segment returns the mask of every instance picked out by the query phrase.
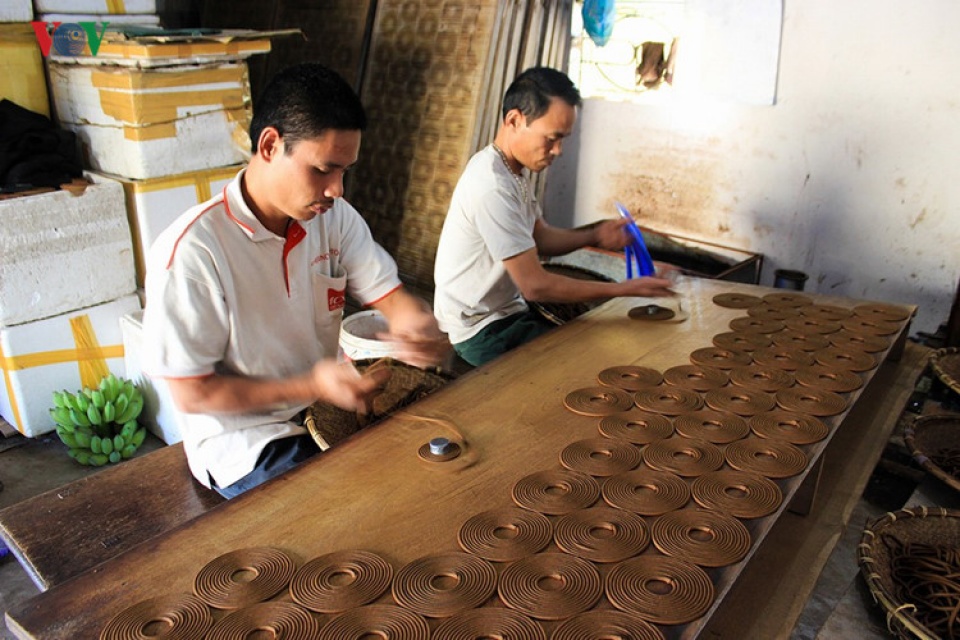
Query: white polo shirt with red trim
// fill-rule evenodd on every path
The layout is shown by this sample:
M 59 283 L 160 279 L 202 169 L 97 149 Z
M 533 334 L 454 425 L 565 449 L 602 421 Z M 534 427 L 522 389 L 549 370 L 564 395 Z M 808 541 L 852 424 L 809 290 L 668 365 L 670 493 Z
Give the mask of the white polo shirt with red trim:
M 185 212 L 157 238 L 147 258 L 143 370 L 154 378 L 200 377 L 218 373 L 267 378 L 282 378 L 307 372 L 318 360 L 336 357 L 346 293 L 362 304 L 372 304 L 401 286 L 394 260 L 373 240 L 370 230 L 358 212 L 340 197 L 329 211 L 306 222 L 290 221 L 285 239 L 264 228 L 247 205 L 241 193 L 242 170 L 220 195 Z M 224 488 L 253 470 L 260 452 L 271 440 L 306 433 L 304 428 L 288 421 L 308 405 L 281 406 L 256 414 L 189 414 L 175 411 L 192 474 L 203 484 L 209 486 L 208 474 Z

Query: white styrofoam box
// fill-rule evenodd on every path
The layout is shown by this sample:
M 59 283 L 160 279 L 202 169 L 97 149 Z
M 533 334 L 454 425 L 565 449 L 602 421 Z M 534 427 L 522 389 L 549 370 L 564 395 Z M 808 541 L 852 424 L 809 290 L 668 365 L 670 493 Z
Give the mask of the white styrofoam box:
M 123 188 L 119 182 L 88 172 L 87 178 L 93 181 L 79 197 L 63 190 L 0 200 L 0 326 L 13 326 L 92 306 L 130 294 L 136 290 L 134 257 L 130 228 L 127 219 Z
M 0 18 L 0 97 L 6 98 L 22 107 L 49 117 L 50 109 L 46 78 L 42 54 L 34 31 L 30 24 L 16 23 L 4 24 Z
M 9 23 L 28 23 L 32 21 L 34 16 L 32 4 L 30 0 L 4 0 L 0 5 L 0 22 Z
M 178 443 L 182 438 L 173 409 L 173 403 L 164 380 L 147 377 L 142 371 L 141 358 L 143 340 L 142 335 L 142 310 L 121 316 L 120 323 L 123 340 L 126 377 L 138 387 L 144 398 L 144 408 L 138 421 L 168 445 Z
M 24 324 L 0 328 L 0 373 L 4 377 L 0 389 L 0 415 L 25 436 L 36 436 L 53 430 L 55 425 L 48 412 L 52 405 L 52 393 L 58 390 L 77 391 L 84 387 L 96 387 L 103 377 L 111 372 L 118 376 L 125 376 L 123 346 L 120 323 L 121 316 L 140 310 L 140 301 L 136 295 L 130 295 L 99 305 Z
M 80 140 L 89 165 L 97 170 L 133 179 L 147 179 L 242 163 L 249 159 L 250 147 L 248 130 L 252 114 L 247 63 L 240 62 L 144 69 L 90 64 L 63 64 L 47 62 L 51 97 L 58 122 L 64 127 L 74 131 Z
M 78 23 L 82 22 L 107 23 L 111 25 L 123 24 L 128 25 L 139 25 L 159 27 L 160 21 L 159 16 L 154 14 L 105 14 L 83 13 L 47 13 L 37 16 L 40 21 L 51 23 Z
M 127 211 L 132 234 L 135 255 L 137 284 L 143 287 L 145 275 L 145 257 L 149 248 L 161 232 L 165 229 L 180 215 L 192 206 L 204 202 L 219 192 L 236 176 L 242 165 L 230 166 L 147 180 L 118 179 L 123 185 L 127 202 Z
M 133 14 L 156 13 L 156 0 L 34 0 L 34 4 L 37 13 L 52 13 L 56 12 L 71 13 L 117 14 Z

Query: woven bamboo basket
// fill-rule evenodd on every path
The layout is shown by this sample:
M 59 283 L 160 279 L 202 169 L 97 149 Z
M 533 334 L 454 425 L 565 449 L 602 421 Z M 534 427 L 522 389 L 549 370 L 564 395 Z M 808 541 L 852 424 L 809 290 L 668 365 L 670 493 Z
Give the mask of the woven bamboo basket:
M 860 571 L 874 600 L 885 611 L 888 630 L 899 639 L 937 640 L 948 637 L 925 625 L 923 621 L 927 616 L 927 604 L 904 597 L 903 568 L 904 557 L 903 550 L 935 547 L 956 550 L 960 549 L 960 511 L 941 508 L 916 507 L 886 514 L 867 524 L 863 532 L 857 552 Z M 953 585 L 949 590 L 957 594 L 957 603 L 960 604 L 960 583 Z M 955 634 L 960 634 L 960 624 L 956 623 L 951 627 Z M 941 582 L 934 583 L 940 588 Z M 954 577 L 945 582 L 952 582 Z
M 955 490 L 960 491 L 960 415 L 929 415 L 916 418 L 913 423 L 904 429 L 904 437 L 905 443 L 916 461 L 928 472 Z
M 325 451 L 357 432 L 384 419 L 400 408 L 407 406 L 437 390 L 453 379 L 453 375 L 437 368 L 423 369 L 389 358 L 383 358 L 378 360 L 361 360 L 353 363 L 359 371 L 363 372 L 386 368 L 390 370 L 391 375 L 381 391 L 373 400 L 370 413 L 361 413 L 348 411 L 324 402 L 317 401 L 307 409 L 304 424 L 321 450 Z
M 549 321 L 559 326 L 566 323 L 604 303 L 606 299 L 587 302 L 562 303 L 546 302 L 530 302 L 529 306 Z M 567 277 L 588 280 L 607 282 L 613 282 L 613 279 L 592 270 L 577 266 L 557 263 L 542 263 L 543 268 L 549 272 Z
M 929 362 L 932 370 L 943 383 L 955 393 L 960 394 L 960 348 L 954 347 L 950 347 L 937 350 L 932 354 Z

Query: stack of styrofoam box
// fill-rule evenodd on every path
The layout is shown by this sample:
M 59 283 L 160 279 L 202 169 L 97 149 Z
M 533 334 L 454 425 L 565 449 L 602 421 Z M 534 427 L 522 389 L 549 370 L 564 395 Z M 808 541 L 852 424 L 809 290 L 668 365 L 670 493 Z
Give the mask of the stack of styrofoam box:
M 157 27 L 160 23 L 155 0 L 34 0 L 34 7 L 39 20 L 50 23 L 72 23 L 89 22 L 113 24 L 131 24 L 152 26 Z
M 49 117 L 50 108 L 41 50 L 32 26 L 33 10 L 30 0 L 4 0 L 0 5 L 0 98 L 8 99 L 22 107 Z
M 89 172 L 86 177 L 93 182 L 79 196 L 63 190 L 0 200 L 0 376 L 0 415 L 27 437 L 50 432 L 55 426 L 49 415 L 54 390 L 74 391 L 99 384 L 101 378 L 111 372 L 119 376 L 125 375 L 120 318 L 141 308 L 135 284 L 131 235 L 126 218 L 123 189 L 118 182 Z

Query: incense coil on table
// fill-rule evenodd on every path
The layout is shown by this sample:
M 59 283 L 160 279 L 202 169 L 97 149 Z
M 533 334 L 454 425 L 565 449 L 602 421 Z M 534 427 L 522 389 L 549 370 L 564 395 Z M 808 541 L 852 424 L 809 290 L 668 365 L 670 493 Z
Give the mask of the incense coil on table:
M 647 304 L 645 305 L 639 305 L 632 308 L 628 311 L 628 317 L 634 320 L 641 321 L 660 322 L 670 320 L 676 316 L 676 312 L 672 309 L 654 304 Z
M 603 385 L 614 387 L 626 391 L 636 391 L 648 387 L 659 385 L 663 379 L 662 373 L 654 369 L 640 366 L 617 366 L 602 370 L 598 375 L 598 382 Z
M 483 607 L 462 612 L 442 621 L 434 630 L 431 640 L 476 640 L 480 638 L 514 638 L 528 640 L 547 640 L 546 632 L 540 624 L 528 616 L 505 607 Z
M 727 372 L 720 369 L 691 364 L 674 366 L 666 370 L 663 375 L 666 383 L 689 391 L 701 392 L 725 386 L 729 380 Z
M 511 494 L 513 500 L 520 507 L 548 515 L 561 515 L 593 505 L 599 499 L 601 490 L 599 482 L 589 474 L 564 468 L 539 471 L 523 477 L 514 484 Z
M 297 568 L 290 556 L 281 550 L 269 547 L 251 547 L 228 552 L 207 563 L 198 573 L 194 581 L 194 591 L 198 597 L 212 607 L 219 609 L 235 609 L 270 599 L 287 587 Z
M 913 422 L 904 428 L 904 441 L 911 454 L 923 469 L 956 491 L 960 491 L 960 415 L 928 415 L 915 418 Z
M 823 366 L 835 369 L 840 369 L 855 372 L 859 372 L 868 371 L 875 368 L 878 364 L 875 358 L 871 355 L 861 351 L 840 349 L 836 347 L 831 347 L 815 353 L 815 361 Z
M 407 564 L 396 573 L 391 588 L 394 600 L 403 607 L 429 618 L 443 618 L 480 606 L 490 598 L 496 590 L 497 573 L 492 564 L 486 560 L 470 553 L 449 552 L 421 557 Z
M 461 527 L 457 536 L 459 545 L 465 551 L 492 562 L 512 562 L 541 551 L 553 540 L 553 525 L 547 517 L 539 512 L 517 507 L 505 507 L 479 513 L 468 519 Z
M 750 437 L 735 442 L 727 446 L 724 453 L 727 464 L 740 471 L 751 471 L 769 478 L 785 478 L 794 476 L 802 472 L 806 468 L 808 460 L 806 454 L 797 447 L 785 441 L 754 437 Z
M 811 333 L 802 333 L 790 330 L 787 330 L 770 335 L 772 346 L 793 349 L 809 352 L 813 352 L 830 346 L 830 342 L 827 335 Z
M 715 444 L 726 444 L 745 437 L 750 431 L 746 421 L 740 416 L 732 412 L 709 409 L 702 409 L 697 411 L 686 413 L 676 417 L 674 421 L 674 427 L 679 434 L 687 438 L 699 439 Z
M 606 506 L 598 506 L 573 512 L 562 517 L 557 521 L 554 533 L 554 541 L 561 550 L 574 556 L 597 563 L 614 563 L 642 553 L 651 542 L 650 534 L 644 521 L 640 516 L 628 511 Z
M 668 556 L 644 555 L 619 563 L 607 575 L 604 586 L 607 597 L 616 608 L 655 623 L 667 625 L 685 624 L 703 616 L 714 602 L 715 588 L 708 574 L 695 564 Z
M 881 336 L 888 336 L 897 333 L 901 328 L 901 323 L 895 322 L 856 315 L 840 322 L 842 328 L 848 331 L 870 335 Z
M 712 300 L 716 305 L 727 308 L 738 309 L 747 309 L 751 307 L 759 305 L 763 302 L 760 297 L 748 294 L 734 293 L 722 293 L 713 296 Z
M 754 472 L 735 470 L 721 470 L 702 475 L 694 480 L 691 486 L 691 493 L 694 501 L 705 508 L 714 510 L 744 519 L 760 518 L 771 514 L 779 508 L 783 500 L 783 495 L 778 485 L 767 477 Z
M 842 330 L 842 331 L 827 336 L 830 344 L 835 347 L 847 350 L 857 350 L 869 353 L 876 353 L 886 350 L 890 345 L 891 339 L 887 337 Z
M 773 343 L 772 337 L 766 334 L 745 332 L 730 331 L 717 334 L 713 336 L 712 341 L 713 345 L 718 348 L 738 352 L 751 352 L 761 348 L 770 347 Z
M 776 405 L 776 400 L 773 395 L 765 392 L 741 387 L 726 387 L 705 392 L 704 399 L 707 406 L 718 411 L 724 411 L 736 414 L 740 416 L 750 416 L 773 409 Z
M 815 304 L 799 308 L 801 314 L 807 317 L 833 322 L 838 322 L 854 315 L 854 312 L 850 309 L 834 305 L 822 304 Z
M 795 373 L 797 383 L 804 386 L 818 388 L 837 393 L 848 393 L 860 388 L 863 384 L 863 380 L 858 374 L 851 371 L 840 369 L 835 369 L 821 365 L 814 365 L 798 369 Z
M 748 424 L 753 432 L 759 437 L 785 441 L 795 445 L 805 445 L 821 441 L 829 435 L 829 427 L 816 417 L 801 413 L 778 410 L 774 410 L 750 417 Z
M 934 374 L 938 377 L 940 381 L 955 393 L 960 395 L 960 350 L 956 347 L 940 348 L 932 354 L 929 361 L 930 367 Z
M 551 323 L 560 326 L 599 306 L 607 301 L 605 298 L 600 300 L 575 302 L 548 302 L 528 301 L 529 307 L 534 310 Z M 614 279 L 592 270 L 577 266 L 565 264 L 545 262 L 540 264 L 547 272 L 575 279 L 602 282 L 615 282 Z
M 218 621 L 203 638 L 207 640 L 235 640 L 256 637 L 257 632 L 266 632 L 285 640 L 314 640 L 318 637 L 319 627 L 318 621 L 305 609 L 297 604 L 285 602 L 262 602 L 235 611 Z
M 500 599 L 506 606 L 537 619 L 546 620 L 559 620 L 571 617 L 590 609 L 598 602 L 603 592 L 601 576 L 592 563 L 568 554 L 548 552 L 535 555 L 510 564 L 501 573 L 498 588 Z
M 662 553 L 672 557 L 681 558 L 703 567 L 722 567 L 738 562 L 745 557 L 751 547 L 751 536 L 746 527 L 736 518 L 717 511 L 697 508 L 678 510 L 662 515 L 654 521 L 651 527 L 651 535 L 653 543 Z
M 644 463 L 652 469 L 670 472 L 683 477 L 695 477 L 718 469 L 723 465 L 724 457 L 722 450 L 717 446 L 706 441 L 679 437 L 674 437 L 645 446 L 642 453 Z
M 703 398 L 696 392 L 678 387 L 668 386 L 661 386 L 639 391 L 634 394 L 635 405 L 642 410 L 672 416 L 701 408 L 703 404 Z
M 689 485 L 679 476 L 670 472 L 656 470 L 644 467 L 607 478 L 601 489 L 604 501 L 614 507 L 645 516 L 656 516 L 681 508 L 687 504 L 691 496 Z
M 596 386 L 577 389 L 567 394 L 564 399 L 564 406 L 571 411 L 580 415 L 595 416 L 603 416 L 626 411 L 634 406 L 633 396 L 622 390 L 605 386 Z
M 430 640 L 430 628 L 425 618 L 417 613 L 396 605 L 382 604 L 371 604 L 349 610 L 335 617 L 323 627 L 319 637 L 325 640 L 356 640 L 360 638 L 390 638 L 390 640 Z
M 762 296 L 762 300 L 768 305 L 785 307 L 790 308 L 799 308 L 812 305 L 814 301 L 809 297 L 802 294 L 786 292 L 775 292 Z
M 689 356 L 691 363 L 698 365 L 727 370 L 737 366 L 742 366 L 749 365 L 753 360 L 751 353 L 734 351 L 712 347 L 706 347 L 692 351 Z
M 776 403 L 782 408 L 789 411 L 794 411 L 820 417 L 834 416 L 841 413 L 848 407 L 848 401 L 837 393 L 816 387 L 795 387 L 776 392 Z
M 609 640 L 622 638 L 632 640 L 665 640 L 664 635 L 657 627 L 639 617 L 617 610 L 592 610 L 577 615 L 560 624 L 551 635 L 550 640 Z M 517 635 L 518 639 L 527 637 Z M 475 640 L 472 636 L 469 640 Z
M 752 333 L 769 334 L 773 334 L 782 330 L 786 327 L 782 321 L 761 319 L 747 316 L 733 319 L 728 323 L 728 327 L 733 331 Z
M 737 367 L 728 371 L 731 383 L 743 388 L 765 392 L 772 392 L 793 386 L 795 382 L 794 375 L 784 368 L 753 364 L 745 367 Z
M 871 318 L 891 322 L 901 322 L 909 319 L 912 315 L 910 311 L 902 307 L 890 304 L 880 303 L 866 303 L 855 306 L 852 310 L 854 315 L 861 317 Z
M 108 621 L 98 637 L 102 640 L 142 640 L 147 637 L 144 632 L 147 627 L 160 621 L 164 624 L 166 637 L 175 638 L 201 638 L 214 625 L 214 618 L 207 604 L 193 594 L 167 594 L 142 601 L 124 609 Z
M 796 308 L 775 306 L 764 303 L 747 309 L 747 315 L 751 317 L 763 320 L 784 321 L 790 319 L 799 317 L 800 313 Z
M 758 350 L 753 353 L 753 359 L 756 364 L 763 366 L 778 368 L 789 371 L 794 371 L 800 367 L 813 365 L 815 361 L 812 353 L 801 349 L 774 346 L 769 348 Z
M 798 317 L 784 320 L 785 330 L 818 335 L 824 335 L 839 332 L 842 327 L 840 322 L 824 320 L 819 318 L 806 316 L 800 316 Z
M 601 419 L 598 429 L 602 435 L 611 438 L 624 440 L 633 444 L 643 445 L 669 437 L 674 433 L 674 427 L 670 420 L 663 415 L 645 411 L 635 410 L 609 415 Z
M 559 458 L 562 465 L 568 469 L 585 473 L 597 477 L 604 477 L 614 475 L 636 468 L 642 462 L 642 456 L 639 448 L 625 441 L 601 437 L 596 437 L 576 441 L 568 445 L 561 450 Z
M 857 549 L 858 567 L 874 601 L 885 612 L 888 629 L 899 638 L 906 640 L 939 640 L 960 635 L 960 624 L 955 613 L 960 604 L 960 590 L 957 551 L 960 547 L 960 511 L 942 508 L 915 507 L 888 513 L 866 524 Z
M 337 613 L 373 602 L 388 589 L 393 577 L 393 568 L 386 560 L 374 553 L 363 550 L 344 550 L 326 554 L 308 561 L 294 575 L 290 582 L 289 591 L 294 601 L 313 611 L 320 613 Z

